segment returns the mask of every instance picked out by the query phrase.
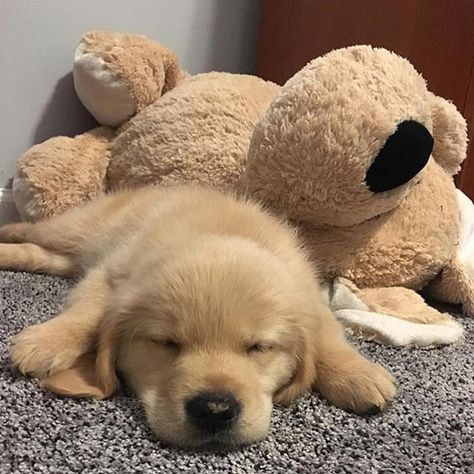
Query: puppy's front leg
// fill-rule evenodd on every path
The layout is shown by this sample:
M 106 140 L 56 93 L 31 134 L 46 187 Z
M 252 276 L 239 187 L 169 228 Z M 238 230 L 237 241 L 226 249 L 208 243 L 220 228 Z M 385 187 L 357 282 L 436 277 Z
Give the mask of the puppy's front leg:
M 89 272 L 70 293 L 66 302 L 65 309 L 59 315 L 44 323 L 28 327 L 13 337 L 10 351 L 12 363 L 23 373 L 41 377 L 72 367 L 78 358 L 92 349 L 95 342 L 96 333 L 103 316 L 110 290 L 105 271 L 103 267 L 97 267 Z
M 76 266 L 72 258 L 52 252 L 37 245 L 28 243 L 8 244 L 0 243 L 0 269 L 22 271 L 45 273 L 62 276 L 69 276 L 73 274 Z
M 45 244 L 47 237 L 53 234 L 54 227 L 48 232 L 44 232 L 45 223 L 34 224 L 28 223 L 15 223 L 0 227 L 0 269 L 46 273 L 62 276 L 69 276 L 75 273 L 78 269 L 73 257 L 70 255 L 63 254 L 59 251 Z
M 361 414 L 373 414 L 383 410 L 394 397 L 396 391 L 393 378 L 390 373 L 378 364 L 371 362 L 364 357 L 353 347 L 346 340 L 341 326 L 329 310 L 323 310 L 322 320 L 315 347 L 316 361 L 316 379 L 315 388 L 329 401 L 336 406 Z

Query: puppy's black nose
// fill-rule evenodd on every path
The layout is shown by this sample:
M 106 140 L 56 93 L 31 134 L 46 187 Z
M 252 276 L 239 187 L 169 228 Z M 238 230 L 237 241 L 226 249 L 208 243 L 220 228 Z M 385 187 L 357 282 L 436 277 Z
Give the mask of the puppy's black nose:
M 433 138 L 428 130 L 421 124 L 413 120 L 406 120 L 399 124 L 396 131 L 390 136 L 369 168 L 366 175 L 366 184 L 371 192 L 378 193 L 383 192 L 393 189 L 406 183 L 419 173 L 426 166 L 433 148 L 434 142 Z
M 187 415 L 190 421 L 198 428 L 205 431 L 214 432 L 228 429 L 237 420 L 241 410 L 241 406 L 232 394 L 228 393 L 204 392 L 188 400 L 185 407 Z

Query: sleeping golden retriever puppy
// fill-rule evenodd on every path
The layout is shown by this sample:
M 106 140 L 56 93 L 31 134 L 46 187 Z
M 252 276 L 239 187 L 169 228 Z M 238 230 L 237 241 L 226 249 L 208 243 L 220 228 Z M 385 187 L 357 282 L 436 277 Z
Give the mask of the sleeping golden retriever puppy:
M 117 371 L 123 374 L 144 405 L 149 424 L 161 439 L 183 446 L 201 446 L 218 443 L 230 446 L 253 442 L 266 435 L 270 421 L 272 400 L 286 405 L 313 386 L 335 406 L 361 413 L 379 411 L 394 397 L 395 390 L 392 377 L 384 368 L 365 359 L 345 339 L 342 329 L 323 302 L 314 269 L 308 261 L 293 230 L 252 203 L 210 190 L 193 187 L 163 190 L 152 188 L 110 196 L 51 220 L 35 224 L 15 224 L 0 228 L 0 268 L 44 272 L 59 275 L 79 274 L 82 278 L 71 292 L 62 313 L 47 322 L 26 328 L 12 340 L 11 361 L 21 372 L 41 378 L 43 385 L 58 393 L 74 396 L 109 397 L 118 387 Z

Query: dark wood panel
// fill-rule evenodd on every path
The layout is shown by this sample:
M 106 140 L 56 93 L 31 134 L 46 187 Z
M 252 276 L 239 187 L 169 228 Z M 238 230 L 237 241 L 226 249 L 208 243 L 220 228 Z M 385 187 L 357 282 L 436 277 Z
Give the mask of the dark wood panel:
M 358 44 L 370 44 L 387 48 L 409 59 L 428 81 L 430 90 L 437 94 L 452 100 L 466 116 L 467 97 L 474 59 L 474 0 L 271 0 L 263 0 L 263 11 L 257 67 L 257 74 L 264 78 L 282 84 L 310 60 L 333 49 Z M 457 179 L 463 189 L 474 199 L 474 147 L 471 147 L 469 158 L 463 169 L 463 173 L 472 168 L 472 172 Z M 469 115 L 470 127 L 474 129 L 474 118 Z
M 463 113 L 468 123 L 469 129 L 469 141 L 470 143 L 468 151 L 468 158 L 464 161 L 462 172 L 458 175 L 457 184 L 470 198 L 474 200 L 474 59 L 472 65 L 472 72 Z
M 451 98 L 460 109 L 464 106 L 466 90 L 471 70 L 471 62 L 465 58 L 472 58 L 474 50 L 474 0 L 468 0 L 295 0 L 264 0 L 257 74 L 282 84 L 310 60 L 333 49 L 356 44 L 368 44 L 385 47 L 407 57 L 427 79 L 433 92 Z
M 391 45 L 399 50 L 406 51 L 412 34 L 406 35 L 407 29 L 414 29 L 411 23 L 400 29 L 403 16 L 412 16 L 414 2 L 407 1 L 392 9 L 392 1 L 349 0 L 297 0 L 293 1 L 277 0 L 264 0 L 262 22 L 260 47 L 258 61 L 258 74 L 282 84 L 310 60 L 333 49 L 363 43 L 382 46 L 385 38 L 390 38 Z

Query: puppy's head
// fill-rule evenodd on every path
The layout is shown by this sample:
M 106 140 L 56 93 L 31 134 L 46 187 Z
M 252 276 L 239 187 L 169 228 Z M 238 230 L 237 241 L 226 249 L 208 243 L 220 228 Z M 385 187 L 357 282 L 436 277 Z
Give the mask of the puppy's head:
M 115 368 L 121 372 L 143 403 L 149 424 L 162 440 L 185 446 L 200 446 L 211 444 L 239 445 L 256 441 L 265 435 L 269 427 L 273 398 L 286 404 L 309 388 L 314 378 L 314 364 L 308 337 L 317 319 L 307 313 L 311 297 L 305 294 L 284 263 L 251 242 L 226 238 L 212 238 L 172 255 L 138 265 L 132 276 L 117 286 L 114 300 L 103 323 L 96 364 L 96 382 L 107 396 L 116 386 Z

